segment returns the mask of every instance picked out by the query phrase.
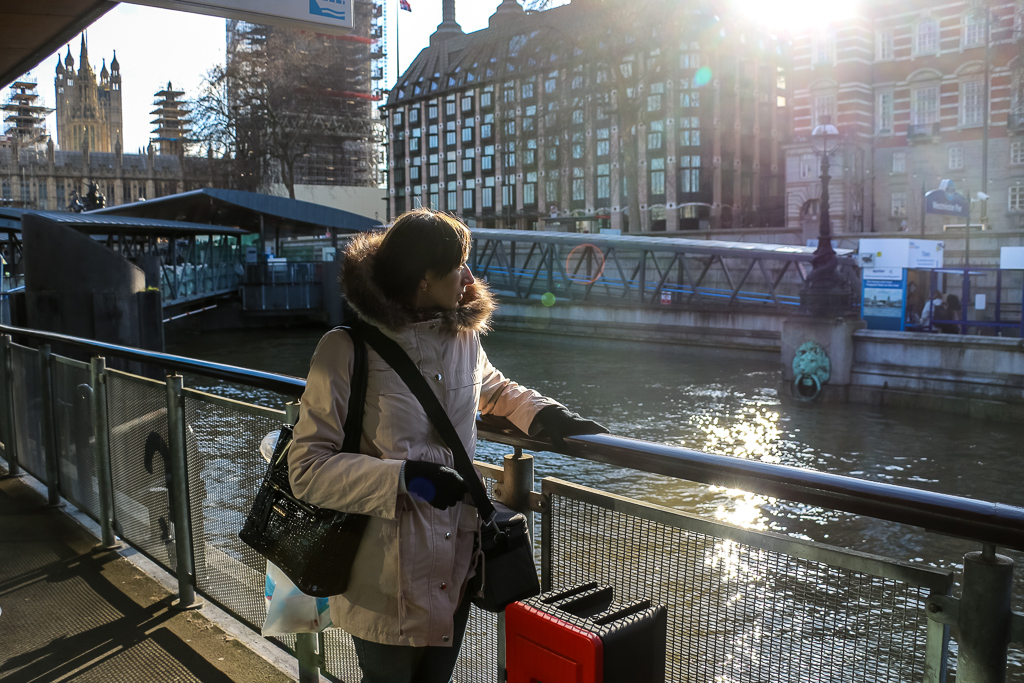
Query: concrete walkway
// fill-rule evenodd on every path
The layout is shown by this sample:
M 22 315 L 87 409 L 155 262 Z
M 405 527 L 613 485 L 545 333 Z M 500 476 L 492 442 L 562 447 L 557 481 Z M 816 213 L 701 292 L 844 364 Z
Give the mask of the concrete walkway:
M 298 680 L 293 658 L 247 629 L 225 619 L 224 613 L 206 604 L 201 610 L 179 612 L 169 607 L 175 596 L 164 584 L 140 569 L 138 553 L 103 550 L 89 530 L 62 510 L 48 509 L 34 479 L 6 477 L 6 470 L 0 469 L 0 679 L 7 683 L 104 682 L 139 682 L 266 683 Z M 160 579 L 169 586 L 170 577 L 165 574 Z

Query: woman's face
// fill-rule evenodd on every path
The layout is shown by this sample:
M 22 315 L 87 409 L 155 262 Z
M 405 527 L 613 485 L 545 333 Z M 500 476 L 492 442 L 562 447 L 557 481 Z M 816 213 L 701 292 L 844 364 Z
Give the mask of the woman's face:
M 417 308 L 429 308 L 454 309 L 458 307 L 467 286 L 475 282 L 475 279 L 467 265 L 464 263 L 447 273 L 440 275 L 428 271 L 417 292 L 416 303 Z

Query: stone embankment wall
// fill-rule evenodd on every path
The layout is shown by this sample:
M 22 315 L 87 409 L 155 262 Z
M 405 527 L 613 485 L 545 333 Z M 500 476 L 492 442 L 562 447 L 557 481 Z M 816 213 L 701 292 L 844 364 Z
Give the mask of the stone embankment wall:
M 854 355 L 848 399 L 858 402 L 886 405 L 908 406 L 996 419 L 1024 419 L 1024 340 L 1020 339 L 868 330 L 853 333 Z
M 827 393 L 840 400 L 881 405 L 893 405 L 964 414 L 995 419 L 1024 419 L 1024 340 L 978 336 L 857 330 L 849 338 L 853 346 L 848 385 Z M 535 301 L 502 300 L 494 321 L 497 329 L 621 340 L 705 346 L 744 351 L 759 351 L 783 356 L 782 331 L 787 313 L 665 310 L 558 303 L 548 308 Z M 787 393 L 793 372 L 780 362 L 780 393 Z

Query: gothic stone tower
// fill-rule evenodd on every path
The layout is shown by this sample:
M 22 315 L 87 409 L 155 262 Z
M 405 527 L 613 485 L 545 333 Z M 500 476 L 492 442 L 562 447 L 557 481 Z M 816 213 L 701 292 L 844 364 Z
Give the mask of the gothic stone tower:
M 109 72 L 104 59 L 98 84 L 88 58 L 87 40 L 83 35 L 81 46 L 79 65 L 77 72 L 69 49 L 63 64 L 58 60 L 55 78 L 58 144 L 61 149 L 78 151 L 86 148 L 93 152 L 113 152 L 122 146 L 122 113 L 121 76 L 115 51 Z

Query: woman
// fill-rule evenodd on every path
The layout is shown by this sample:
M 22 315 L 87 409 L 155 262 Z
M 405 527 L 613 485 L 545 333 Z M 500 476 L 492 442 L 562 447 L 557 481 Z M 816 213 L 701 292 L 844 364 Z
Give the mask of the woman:
M 451 679 L 468 617 L 467 584 L 475 572 L 474 542 L 480 526 L 475 508 L 463 501 L 468 489 L 454 469 L 453 456 L 432 427 L 422 407 L 392 368 L 368 347 L 368 385 L 360 453 L 340 453 L 352 369 L 353 342 L 345 330 L 334 330 L 323 337 L 314 353 L 289 456 L 291 485 L 296 496 L 320 506 L 370 516 L 345 593 L 331 598 L 332 622 L 352 635 L 365 683 L 445 683 Z M 600 425 L 575 415 L 554 401 L 509 380 L 491 365 L 479 343 L 495 305 L 485 286 L 475 280 L 466 264 L 470 247 L 470 231 L 455 218 L 426 208 L 402 214 L 388 231 L 357 236 L 346 251 L 341 284 L 347 300 L 363 321 L 378 327 L 402 347 L 433 386 L 471 457 L 475 452 L 477 411 L 506 417 L 520 429 L 557 440 L 568 435 L 606 431 Z

